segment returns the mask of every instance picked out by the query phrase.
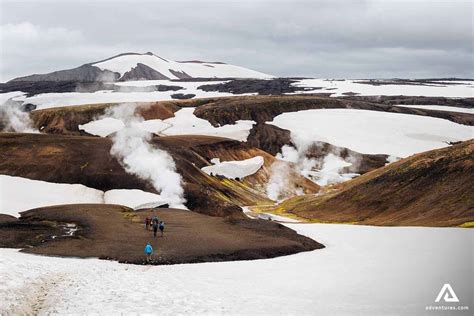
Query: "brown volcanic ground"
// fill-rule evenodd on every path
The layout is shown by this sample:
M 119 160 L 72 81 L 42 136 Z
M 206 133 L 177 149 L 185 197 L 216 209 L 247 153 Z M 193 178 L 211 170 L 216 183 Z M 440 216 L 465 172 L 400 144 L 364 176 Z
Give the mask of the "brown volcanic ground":
M 313 109 L 325 109 L 337 108 L 360 109 L 436 117 L 446 119 L 463 125 L 474 125 L 474 114 L 398 107 L 390 103 L 377 103 L 378 98 L 363 98 L 354 100 L 347 98 L 335 98 L 307 95 L 283 96 L 241 96 L 210 98 L 202 98 L 187 100 L 151 102 L 137 102 L 138 107 L 136 113 L 146 119 L 165 119 L 173 116 L 176 111 L 184 107 L 196 107 L 195 115 L 208 121 L 215 126 L 227 124 L 233 124 L 238 120 L 254 120 L 259 125 L 263 125 L 281 113 Z M 118 103 L 109 103 L 105 104 L 97 104 L 68 107 L 61 107 L 32 111 L 30 115 L 35 127 L 46 133 L 74 135 L 85 135 L 86 133 L 78 129 L 78 125 L 87 123 L 103 115 L 107 108 L 120 104 Z M 417 96 L 409 100 L 416 105 Z M 381 102 L 386 100 L 381 98 Z
M 274 158 L 265 152 L 275 155 L 285 144 L 291 144 L 290 132 L 264 123 L 284 112 L 326 108 L 341 108 L 362 109 L 438 117 L 468 125 L 474 125 L 474 115 L 462 113 L 395 107 L 391 103 L 381 104 L 374 103 L 379 99 L 369 98 L 364 99 L 328 98 L 317 96 L 252 96 L 196 99 L 181 101 L 169 101 L 139 104 L 136 113 L 147 119 L 172 117 L 177 110 L 184 107 L 196 107 L 195 115 L 208 120 L 215 125 L 232 123 L 240 119 L 249 119 L 258 122 L 251 131 L 247 143 L 242 143 L 222 138 L 198 136 L 153 137 L 153 144 L 170 152 L 176 162 L 178 171 L 182 174 L 189 208 L 211 215 L 224 216 L 241 211 L 236 205 L 252 205 L 269 203 L 264 191 L 269 175 L 269 168 Z M 31 116 L 36 126 L 44 132 L 61 135 L 0 135 L 0 143 L 3 150 L 0 154 L 0 173 L 54 182 L 77 183 L 104 190 L 115 188 L 136 188 L 154 192 L 149 183 L 127 174 L 116 160 L 109 155 L 110 143 L 109 138 L 61 136 L 66 135 L 87 135 L 78 129 L 78 124 L 84 124 L 103 115 L 107 108 L 118 104 L 100 104 L 32 111 Z M 239 160 L 249 158 L 259 154 L 265 158 L 265 165 L 258 173 L 240 181 L 211 177 L 201 172 L 200 168 L 209 164 L 210 159 L 217 157 L 223 160 Z M 364 173 L 385 166 L 386 155 L 365 155 L 323 143 L 311 147 L 307 154 L 309 158 L 321 158 L 330 152 L 336 151 L 342 156 L 355 156 L 361 163 L 356 169 L 344 170 L 348 172 Z M 318 192 L 318 186 L 294 173 L 297 184 L 307 193 Z M 382 184 L 379 189 L 388 190 Z M 363 208 L 363 213 L 371 210 Z
M 77 204 L 46 207 L 23 212 L 19 221 L 0 217 L 0 247 L 24 248 L 23 252 L 48 255 L 102 258 L 137 264 L 145 264 L 144 247 L 150 241 L 154 249 L 152 264 L 168 264 L 257 259 L 268 258 L 323 248 L 324 246 L 309 238 L 299 235 L 294 231 L 282 225 L 270 221 L 241 218 L 227 218 L 211 217 L 188 211 L 172 209 L 160 209 L 154 212 L 149 210 L 136 212 L 124 206 L 100 204 Z M 144 218 L 155 214 L 166 223 L 164 237 L 153 238 L 152 232 L 144 229 Z M 60 227 L 60 223 L 76 223 L 79 228 L 74 237 L 64 237 Z M 53 239 L 52 235 L 60 236 Z
M 197 107 L 195 114 L 199 117 L 206 119 L 216 126 L 232 123 L 240 119 L 251 119 L 257 122 L 251 131 L 247 141 L 248 144 L 274 155 L 280 151 L 283 145 L 292 145 L 289 131 L 270 125 L 265 124 L 265 122 L 284 112 L 310 109 L 333 108 L 349 108 L 364 109 L 441 117 L 463 123 L 474 123 L 474 118 L 470 121 L 469 116 L 437 111 L 428 111 L 404 108 L 398 108 L 374 103 L 310 96 L 251 96 L 249 97 L 240 97 L 208 98 L 179 101 L 166 101 L 150 103 L 136 103 L 137 107 L 136 114 L 146 119 L 165 119 L 173 116 L 176 111 L 184 107 Z M 90 105 L 47 109 L 30 112 L 35 127 L 46 133 L 69 135 L 89 135 L 85 132 L 78 129 L 78 125 L 86 123 L 98 118 L 104 114 L 107 108 L 117 105 L 117 103 Z M 350 172 L 363 173 L 384 166 L 386 162 L 386 155 L 369 155 L 357 153 L 347 149 L 321 143 L 323 145 L 308 153 L 308 158 L 320 158 L 332 151 L 343 152 L 357 158 L 361 162 L 359 168 Z
M 329 222 L 355 222 L 361 224 L 394 226 L 401 225 L 440 226 L 455 226 L 474 221 L 474 194 L 471 187 L 474 182 L 474 139 L 449 147 L 418 154 L 370 172 L 340 185 L 334 191 L 318 196 L 310 195 L 295 197 L 284 202 L 277 208 L 310 220 Z
M 360 109 L 436 117 L 450 120 L 461 124 L 474 125 L 474 115 L 463 113 L 397 107 L 390 103 L 380 104 L 377 98 L 354 99 L 344 98 L 332 98 L 310 95 L 293 95 L 289 96 L 241 96 L 210 98 L 201 98 L 189 100 L 135 103 L 137 107 L 136 114 L 146 119 L 164 119 L 174 116 L 174 112 L 184 107 L 196 107 L 195 115 L 208 121 L 215 126 L 229 124 L 233 124 L 238 120 L 247 119 L 257 122 L 250 132 L 247 143 L 252 146 L 274 155 L 278 153 L 283 145 L 293 145 L 291 139 L 289 131 L 265 123 L 281 113 L 311 109 L 340 108 Z M 78 129 L 78 125 L 87 123 L 102 116 L 107 108 L 117 105 L 117 102 L 107 104 L 100 104 L 46 109 L 31 112 L 31 117 L 35 127 L 46 133 L 69 135 L 89 135 L 85 132 Z M 361 164 L 349 172 L 362 173 L 384 166 L 386 162 L 387 155 L 370 155 L 358 153 L 328 144 L 320 143 L 321 146 L 315 147 L 307 154 L 308 158 L 321 158 L 333 151 L 356 157 Z M 426 98 L 412 97 L 409 102 L 414 102 L 419 99 L 427 103 Z M 386 99 L 380 99 L 381 103 Z
M 84 131 L 78 129 L 78 125 L 85 124 L 98 118 L 105 114 L 107 109 L 120 104 L 118 103 L 108 103 L 104 104 L 97 104 L 83 105 L 71 107 L 64 107 L 45 109 L 31 112 L 30 116 L 33 123 L 34 127 L 44 133 L 70 135 L 90 135 Z M 166 119 L 174 116 L 174 112 L 181 109 L 172 102 L 146 102 L 142 103 L 133 103 L 138 104 L 136 113 L 146 119 Z
M 184 136 L 153 137 L 152 144 L 167 151 L 174 159 L 178 171 L 183 179 L 188 209 L 216 216 L 224 216 L 236 212 L 241 214 L 241 209 L 237 206 L 270 203 L 265 194 L 265 186 L 269 177 L 269 167 L 275 158 L 261 150 L 237 141 L 217 137 L 188 135 Z M 151 192 L 156 192 L 150 183 L 126 172 L 116 159 L 109 154 L 112 143 L 110 138 L 58 135 L 1 133 L 0 138 L 0 174 L 16 176 L 57 183 L 77 183 L 105 191 L 112 189 L 140 189 Z M 257 155 L 264 156 L 264 165 L 258 172 L 239 181 L 209 176 L 199 169 L 208 165 L 211 159 L 217 157 L 223 160 L 243 160 Z M 307 193 L 316 193 L 320 187 L 307 179 L 295 173 L 293 177 L 297 185 Z

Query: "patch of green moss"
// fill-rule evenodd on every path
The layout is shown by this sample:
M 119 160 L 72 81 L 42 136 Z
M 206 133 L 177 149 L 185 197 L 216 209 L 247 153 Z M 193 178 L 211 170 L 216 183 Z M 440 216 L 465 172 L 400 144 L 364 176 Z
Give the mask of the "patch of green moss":
M 251 211 L 258 214 L 259 213 L 270 213 L 270 214 L 282 216 L 294 219 L 303 222 L 307 222 L 307 219 L 298 216 L 292 213 L 287 212 L 285 208 L 281 205 L 265 204 L 259 204 L 261 205 L 257 205 L 250 207 Z
M 366 197 L 364 195 L 360 194 L 356 194 L 352 196 L 351 199 L 353 202 L 357 202 L 362 200 Z
M 355 225 L 359 223 L 356 221 L 347 221 L 349 222 L 343 221 L 330 221 L 326 220 L 312 219 L 305 220 L 311 223 L 315 223 L 330 224 L 338 224 L 351 225 Z
M 466 222 L 460 225 L 459 226 L 459 227 L 468 228 L 474 228 L 474 221 L 468 221 L 470 222 Z
M 217 191 L 214 193 L 216 197 L 222 200 L 230 203 L 231 201 L 231 199 L 224 194 L 218 191 Z
M 131 220 L 133 222 L 141 222 L 140 218 L 134 213 L 132 212 L 122 212 L 124 218 L 128 220 Z

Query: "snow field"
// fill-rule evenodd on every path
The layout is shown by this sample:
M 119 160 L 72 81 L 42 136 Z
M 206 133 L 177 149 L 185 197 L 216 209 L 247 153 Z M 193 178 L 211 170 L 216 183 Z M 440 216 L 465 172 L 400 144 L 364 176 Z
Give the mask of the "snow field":
M 0 99 L 7 98 L 13 98 L 13 100 L 36 105 L 36 110 L 59 107 L 89 104 L 110 103 L 137 102 L 153 102 L 167 100 L 173 100 L 172 95 L 177 93 L 190 94 L 194 94 L 196 98 L 218 97 L 233 96 L 234 94 L 230 93 L 211 91 L 208 92 L 198 89 L 199 86 L 209 84 L 216 84 L 226 81 L 211 81 L 189 82 L 177 82 L 166 80 L 146 80 L 144 81 L 114 82 L 114 85 L 126 87 L 144 87 L 158 85 L 170 85 L 183 87 L 183 89 L 175 91 L 160 91 L 138 92 L 104 90 L 93 92 L 74 92 L 52 93 L 45 93 L 27 97 L 22 92 L 14 93 L 4 96 L 0 93 Z M 253 93 L 239 95 L 253 95 Z
M 342 96 L 346 93 L 350 92 L 365 96 L 376 95 L 382 95 L 391 96 L 393 95 L 438 97 L 459 98 L 468 98 L 474 96 L 474 83 L 470 81 L 462 81 L 455 85 L 447 85 L 443 86 L 441 81 L 439 85 L 380 85 L 376 86 L 368 84 L 356 83 L 357 80 L 339 80 L 317 79 L 302 79 L 292 84 L 299 87 L 320 87 L 324 88 L 315 92 L 326 92 L 335 93 L 331 96 Z M 316 91 L 307 91 L 301 93 L 313 93 Z
M 386 154 L 398 157 L 406 157 L 421 152 L 448 146 L 448 142 L 469 140 L 474 137 L 474 127 L 459 124 L 443 119 L 414 115 L 363 110 L 343 109 L 318 109 L 284 113 L 277 116 L 272 121 L 267 123 L 281 128 L 290 130 L 293 138 L 302 143 L 310 143 L 316 141 L 323 141 L 341 147 L 345 147 L 364 154 Z
M 25 93 L 20 91 L 12 91 L 14 92 L 0 93 L 0 106 L 4 105 L 9 99 L 17 97 L 21 97 L 25 95 Z
M 472 230 L 452 228 L 384 227 L 320 224 L 286 224 L 291 228 L 326 245 L 325 249 L 265 260 L 159 266 L 138 266 L 94 259 L 59 258 L 25 254 L 13 249 L 0 249 L 0 268 L 2 275 L 0 286 L 1 313 L 28 312 L 42 298 L 40 313 L 79 314 L 153 313 L 160 314 L 240 314 L 344 315 L 365 314 L 370 315 L 433 314 L 424 310 L 425 306 L 435 304 L 435 299 L 444 283 L 450 283 L 460 300 L 460 305 L 472 305 L 473 290 L 471 278 L 473 271 L 472 241 L 474 237 Z

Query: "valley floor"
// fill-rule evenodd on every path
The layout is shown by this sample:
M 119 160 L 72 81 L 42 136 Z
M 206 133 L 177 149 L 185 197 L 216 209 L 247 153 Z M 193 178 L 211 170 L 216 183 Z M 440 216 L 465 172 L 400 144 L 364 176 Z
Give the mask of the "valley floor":
M 438 304 L 434 302 L 443 284 L 449 283 L 457 294 L 461 305 L 473 307 L 473 257 L 474 231 L 469 229 L 451 228 L 385 227 L 321 224 L 288 224 L 289 227 L 326 245 L 325 249 L 265 260 L 159 266 L 138 266 L 94 259 L 82 259 L 47 257 L 21 253 L 13 249 L 0 249 L 0 269 L 2 278 L 0 284 L 0 314 L 52 313 L 125 313 L 188 314 L 219 313 L 242 314 L 399 314 L 433 314 L 424 307 Z

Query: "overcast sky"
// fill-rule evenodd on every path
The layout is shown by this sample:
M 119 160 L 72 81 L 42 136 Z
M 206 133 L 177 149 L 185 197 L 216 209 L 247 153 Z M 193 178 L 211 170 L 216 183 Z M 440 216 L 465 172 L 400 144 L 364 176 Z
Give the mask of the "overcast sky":
M 85 1 L 70 0 L 42 1 L 0 0 L 1 28 L 1 51 L 0 82 L 19 76 L 71 68 L 125 52 L 151 52 L 173 60 L 196 59 L 227 62 L 279 76 L 297 76 L 335 78 L 390 78 L 463 77 L 474 78 L 473 52 L 473 2 L 452 0 L 438 1 L 318 1 L 314 0 L 296 1 L 176 1 L 109 1 L 105 0 Z

